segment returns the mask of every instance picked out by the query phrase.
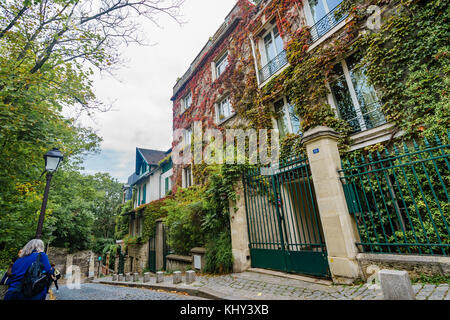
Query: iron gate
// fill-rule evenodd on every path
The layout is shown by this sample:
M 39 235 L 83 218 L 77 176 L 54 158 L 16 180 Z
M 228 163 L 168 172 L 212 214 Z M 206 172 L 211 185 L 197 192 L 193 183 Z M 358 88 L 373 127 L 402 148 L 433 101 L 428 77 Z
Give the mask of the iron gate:
M 154 235 L 149 241 L 148 265 L 148 268 L 150 271 L 155 273 L 157 271 L 156 257 L 158 249 L 156 241 L 156 234 L 157 234 L 156 230 L 157 226 L 155 226 Z M 166 256 L 171 253 L 169 245 L 168 232 L 168 227 L 164 225 L 162 227 L 162 242 L 163 240 L 162 247 L 158 250 L 162 250 L 162 269 L 165 270 L 166 268 Z
M 325 243 L 322 230 L 309 166 L 307 159 L 297 158 L 281 164 L 277 170 L 263 168 L 250 170 L 244 176 L 244 185 L 245 199 L 248 227 L 249 243 L 252 267 L 272 269 L 290 272 L 329 277 L 330 276 Z

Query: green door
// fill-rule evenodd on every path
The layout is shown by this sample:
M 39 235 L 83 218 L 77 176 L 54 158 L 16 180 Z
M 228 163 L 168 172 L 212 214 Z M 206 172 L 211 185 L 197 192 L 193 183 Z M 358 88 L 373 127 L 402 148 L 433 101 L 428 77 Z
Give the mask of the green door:
M 309 166 L 306 159 L 295 159 L 281 165 L 280 168 L 270 174 L 261 174 L 260 170 L 249 171 L 244 177 L 245 200 L 248 226 L 248 230 L 252 267 L 272 269 L 281 271 L 325 277 L 330 277 L 325 243 L 319 217 Z

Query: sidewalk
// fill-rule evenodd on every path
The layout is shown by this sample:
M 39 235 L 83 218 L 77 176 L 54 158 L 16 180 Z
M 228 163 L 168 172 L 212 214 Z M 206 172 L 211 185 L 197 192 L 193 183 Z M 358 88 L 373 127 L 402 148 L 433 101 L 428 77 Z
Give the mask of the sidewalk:
M 383 300 L 381 289 L 370 288 L 366 285 L 350 286 L 314 283 L 301 280 L 251 272 L 244 272 L 218 276 L 198 276 L 193 284 L 188 285 L 184 283 L 173 285 L 172 276 L 166 275 L 163 282 L 157 284 L 153 275 L 148 283 L 142 283 L 142 276 L 138 282 L 112 281 L 112 276 L 93 280 L 92 282 L 113 285 L 117 285 L 185 292 L 189 295 L 212 299 L 237 300 L 241 299 L 246 300 Z M 449 284 L 434 285 L 425 284 L 413 285 L 417 300 L 450 300 Z

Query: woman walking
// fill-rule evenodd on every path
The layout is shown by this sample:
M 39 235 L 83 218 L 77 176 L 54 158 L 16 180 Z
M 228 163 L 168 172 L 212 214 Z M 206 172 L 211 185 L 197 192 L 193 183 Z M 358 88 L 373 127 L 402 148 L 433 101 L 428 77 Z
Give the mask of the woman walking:
M 50 276 L 53 274 L 47 255 L 44 252 L 44 244 L 42 240 L 38 239 L 33 239 L 26 244 L 22 250 L 18 258 L 14 263 L 11 270 L 11 275 L 8 279 L 7 283 L 9 286 L 8 290 L 5 295 L 4 300 L 45 300 L 49 282 L 48 279 L 42 279 L 39 281 L 41 286 L 45 283 L 47 283 L 42 290 L 31 296 L 24 293 L 23 287 L 29 285 L 27 282 L 30 277 L 27 273 L 27 271 L 39 258 L 40 271 Z

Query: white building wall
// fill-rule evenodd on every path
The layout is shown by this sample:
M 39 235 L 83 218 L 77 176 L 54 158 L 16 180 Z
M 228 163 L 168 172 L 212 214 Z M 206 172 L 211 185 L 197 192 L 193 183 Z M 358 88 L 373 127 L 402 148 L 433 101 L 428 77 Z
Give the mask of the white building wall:
M 159 181 L 160 179 L 161 173 L 161 169 L 159 168 L 156 170 L 150 175 L 149 184 L 147 187 L 148 202 L 154 201 L 159 199 L 160 191 L 159 189 L 160 185 Z

